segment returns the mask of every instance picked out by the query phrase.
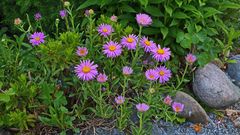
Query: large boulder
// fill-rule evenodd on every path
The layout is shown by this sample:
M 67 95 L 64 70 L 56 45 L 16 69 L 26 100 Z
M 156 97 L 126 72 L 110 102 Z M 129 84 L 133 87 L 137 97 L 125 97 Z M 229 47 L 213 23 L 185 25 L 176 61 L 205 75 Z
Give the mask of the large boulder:
M 180 103 L 184 104 L 184 108 L 183 112 L 179 113 L 179 115 L 185 118 L 194 123 L 200 123 L 204 124 L 208 123 L 209 119 L 209 118 L 207 114 L 200 104 L 193 98 L 189 95 L 183 92 L 179 91 L 176 94 L 176 95 L 173 100 L 176 102 L 180 102 Z
M 232 63 L 228 64 L 227 72 L 229 76 L 233 79 L 234 84 L 235 84 L 240 87 L 240 55 L 236 55 L 232 57 L 229 59 L 236 60 L 236 63 Z
M 193 84 L 193 90 L 196 96 L 203 102 L 207 105 L 214 108 L 219 108 L 226 107 L 240 100 L 240 89 L 232 83 L 230 79 L 228 78 L 224 72 L 215 65 L 211 63 L 210 63 L 201 68 L 197 70 L 196 70 L 194 79 Z

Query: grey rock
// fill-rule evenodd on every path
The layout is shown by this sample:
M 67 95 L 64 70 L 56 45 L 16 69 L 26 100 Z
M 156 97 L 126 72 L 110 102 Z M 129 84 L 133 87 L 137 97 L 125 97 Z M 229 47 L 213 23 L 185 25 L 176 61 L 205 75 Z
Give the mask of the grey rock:
M 0 135 L 11 135 L 11 133 L 10 132 L 3 129 L 0 129 Z
M 237 63 L 232 63 L 228 64 L 228 67 L 226 71 L 228 74 L 233 80 L 234 84 L 235 84 L 240 87 L 240 55 L 236 55 L 232 57 L 229 59 L 236 60 Z
M 114 128 L 114 129 L 109 130 L 105 128 L 101 127 L 97 127 L 99 128 L 95 128 L 95 130 L 92 129 L 87 131 L 84 133 L 81 134 L 86 135 L 126 135 L 124 133 L 119 131 L 119 130 Z
M 176 94 L 176 95 L 173 100 L 180 103 L 184 104 L 184 108 L 183 112 L 179 113 L 179 115 L 185 118 L 194 123 L 200 123 L 204 124 L 208 123 L 209 119 L 209 118 L 207 114 L 200 104 L 193 98 L 189 95 L 183 92 L 179 91 Z
M 155 123 L 154 122 L 152 129 L 152 135 L 169 135 L 165 132 L 164 128 L 160 127 Z
M 240 117 L 239 117 L 233 121 L 235 127 L 240 128 Z
M 240 97 L 240 89 L 235 85 L 234 85 L 224 72 L 215 65 L 211 63 L 210 63 L 201 68 L 200 69 L 196 70 L 194 79 L 193 84 L 193 90 L 196 96 L 203 102 L 207 105 L 214 108 L 219 108 L 226 107 L 239 101 Z

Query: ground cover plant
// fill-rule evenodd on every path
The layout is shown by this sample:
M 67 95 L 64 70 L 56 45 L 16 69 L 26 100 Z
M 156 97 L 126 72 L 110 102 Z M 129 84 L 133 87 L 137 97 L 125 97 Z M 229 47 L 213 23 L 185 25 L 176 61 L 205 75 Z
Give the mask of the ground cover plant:
M 19 132 L 41 132 L 46 127 L 54 129 L 57 133 L 65 134 L 70 131 L 77 133 L 83 129 L 85 123 L 94 119 L 112 123 L 121 131 L 126 131 L 132 134 L 149 134 L 151 129 L 151 121 L 162 119 L 176 123 L 181 123 L 186 120 L 177 115 L 184 110 L 184 104 L 171 100 L 177 91 L 188 89 L 187 85 L 191 80 L 192 72 L 196 66 L 201 66 L 218 57 L 224 62 L 228 62 L 227 56 L 232 47 L 232 41 L 240 35 L 237 30 L 228 28 L 223 22 L 221 14 L 228 8 L 239 8 L 238 4 L 219 0 L 214 2 L 200 0 L 196 2 L 190 0 L 185 2 L 176 0 L 172 3 L 163 0 L 157 1 L 138 1 L 144 11 L 139 13 L 125 3 L 126 1 L 120 2 L 133 13 L 127 13 L 122 16 L 112 15 L 112 11 L 110 16 L 99 13 L 96 10 L 88 8 L 98 4 L 94 1 L 87 0 L 78 7 L 67 1 L 61 3 L 62 9 L 58 12 L 59 16 L 54 23 L 54 31 L 47 33 L 49 27 L 44 26 L 43 15 L 37 11 L 33 17 L 26 15 L 25 21 L 17 17 L 14 21 L 14 25 L 22 34 L 11 37 L 3 35 L 0 42 L 0 91 L 0 126 L 14 129 Z M 101 10 L 106 9 L 115 2 L 102 1 Z M 82 14 L 81 22 L 77 13 L 80 9 Z M 138 117 L 137 121 L 130 120 L 133 115 Z M 35 131 L 31 131 L 34 127 L 38 127 Z M 219 3 L 221 6 L 216 7 Z M 226 36 L 218 36 L 222 34 Z

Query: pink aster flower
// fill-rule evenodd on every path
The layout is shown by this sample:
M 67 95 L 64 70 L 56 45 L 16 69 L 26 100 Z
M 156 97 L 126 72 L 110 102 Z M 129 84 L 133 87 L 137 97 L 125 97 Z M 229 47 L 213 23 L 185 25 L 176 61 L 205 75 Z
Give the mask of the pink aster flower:
M 115 102 L 119 105 L 124 103 L 125 99 L 123 96 L 117 96 L 119 97 L 115 97 Z
M 40 45 L 40 44 L 45 42 L 44 38 L 45 40 L 45 36 L 44 33 L 40 32 L 35 32 L 31 35 L 30 36 L 30 43 L 34 46 L 38 45 L 36 46 Z
M 22 22 L 23 21 L 19 18 L 15 18 L 17 19 L 14 19 L 14 24 L 16 25 L 20 25 Z
M 168 94 L 164 99 L 164 103 L 170 106 L 173 100 L 172 99 Z
M 76 55 L 77 54 L 79 56 L 86 56 L 88 53 L 88 51 L 86 47 L 77 47 Z
M 101 24 L 98 28 L 98 33 L 102 36 L 106 37 L 110 35 L 111 35 L 112 32 L 114 32 L 114 30 L 111 25 L 105 24 Z
M 171 76 L 171 71 L 164 66 L 161 66 L 157 68 L 156 71 L 157 71 L 159 76 L 158 75 L 159 81 L 159 82 L 163 84 L 164 83 L 168 81 L 169 81 L 169 80 Z
M 135 50 L 136 48 L 137 43 L 138 41 L 138 37 L 136 35 L 132 34 L 127 36 L 126 36 L 121 39 L 121 44 L 129 50 Z
M 149 41 L 147 37 L 143 37 L 140 42 L 140 44 L 144 49 L 145 52 L 149 52 L 154 49 L 156 48 L 156 44 L 152 41 Z
M 118 20 L 117 16 L 113 15 L 112 15 L 110 19 L 111 21 L 116 22 L 117 22 L 117 18 Z
M 172 107 L 174 111 L 178 113 L 178 112 L 182 112 L 184 109 L 184 104 L 176 102 L 173 102 Z
M 84 81 L 88 81 L 93 79 L 97 76 L 98 72 L 97 69 L 98 65 L 94 64 L 94 62 L 92 62 L 89 60 L 84 60 L 80 62 L 80 64 L 75 67 L 75 72 L 78 78 Z
M 141 26 L 147 26 L 152 24 L 152 20 L 150 16 L 146 14 L 144 14 L 140 13 L 136 15 L 136 19 L 138 24 Z
M 150 69 L 146 71 L 145 74 L 146 78 L 151 81 L 154 81 L 158 79 L 158 75 L 159 76 L 157 71 L 153 69 Z
M 36 21 L 39 21 L 42 17 L 40 13 L 39 12 L 35 14 L 34 17 Z
M 111 41 L 107 42 L 104 46 L 103 44 L 103 52 L 106 56 L 107 54 L 107 57 L 113 58 L 118 56 L 121 55 L 122 51 L 122 49 L 121 45 L 120 45 L 116 42 Z
M 124 76 L 125 75 L 131 75 L 133 73 L 133 69 L 131 67 L 125 66 L 124 66 L 122 70 Z
M 106 74 L 104 74 L 100 73 L 97 77 L 97 81 L 101 83 L 102 83 L 106 82 L 108 78 Z
M 136 105 L 137 110 L 140 112 L 147 112 L 145 111 L 149 110 L 150 107 L 148 107 L 150 106 L 144 103 L 140 103 Z
M 61 10 L 60 9 L 59 14 L 63 20 L 67 15 L 67 11 L 65 10 Z
M 187 63 L 191 65 L 197 60 L 196 56 L 190 53 L 185 57 Z
M 153 54 L 153 58 L 158 61 L 160 62 L 164 62 L 170 59 L 170 57 L 171 53 L 170 48 L 164 48 L 166 47 L 162 48 L 161 48 L 159 44 L 158 47 L 155 48 L 151 50 Z

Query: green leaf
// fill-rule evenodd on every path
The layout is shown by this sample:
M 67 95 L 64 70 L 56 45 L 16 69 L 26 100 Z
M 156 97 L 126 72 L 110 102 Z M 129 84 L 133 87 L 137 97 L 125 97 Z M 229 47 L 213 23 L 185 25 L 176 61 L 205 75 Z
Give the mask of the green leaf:
M 182 12 L 178 11 L 176 11 L 178 12 L 174 12 L 173 17 L 178 19 L 182 19 L 191 18 L 186 14 Z
M 148 13 L 153 16 L 158 17 L 163 16 L 163 14 L 159 8 L 152 6 L 148 5 L 145 9 L 144 7 L 144 11 Z
M 106 5 L 110 4 L 112 1 L 113 0 L 101 0 L 101 8 Z
M 165 39 L 168 33 L 168 28 L 167 27 L 163 27 L 161 28 L 161 32 L 163 35 L 163 39 Z
M 175 1 L 178 5 L 180 8 L 182 5 L 183 1 L 181 0 L 175 0 Z
M 0 93 L 0 101 L 5 102 L 5 103 L 10 101 L 10 96 L 5 94 L 6 93 Z
M 158 4 L 164 2 L 166 0 L 149 0 L 149 3 L 154 4 Z
M 173 10 L 170 6 L 168 6 L 164 5 L 164 7 L 167 13 L 171 16 L 172 16 Z
M 231 8 L 232 9 L 239 9 L 240 8 L 240 4 L 237 4 L 229 1 L 225 1 L 221 3 L 219 7 L 219 9 L 221 9 L 222 10 Z
M 210 7 L 207 7 L 202 10 L 206 11 L 205 15 L 204 13 L 204 18 L 207 18 L 216 14 L 218 14 L 223 13 L 218 10 L 214 8 Z
M 161 33 L 160 32 L 160 30 L 155 28 L 144 28 L 143 30 L 143 34 L 148 35 L 152 35 Z
M 151 26 L 154 27 L 164 27 L 164 24 L 158 19 L 153 19 L 153 22 Z
M 146 7 L 148 4 L 148 0 L 139 0 L 139 1 L 141 4 L 142 5 Z
M 184 32 L 180 31 L 177 33 L 177 35 L 176 42 L 179 43 L 184 39 Z
M 95 5 L 96 5 L 100 2 L 97 0 L 88 0 L 86 1 L 77 8 L 77 10 L 83 9 L 90 6 Z
M 121 6 L 123 7 L 119 8 L 124 12 L 136 13 L 136 10 L 131 7 L 128 5 L 125 4 Z

